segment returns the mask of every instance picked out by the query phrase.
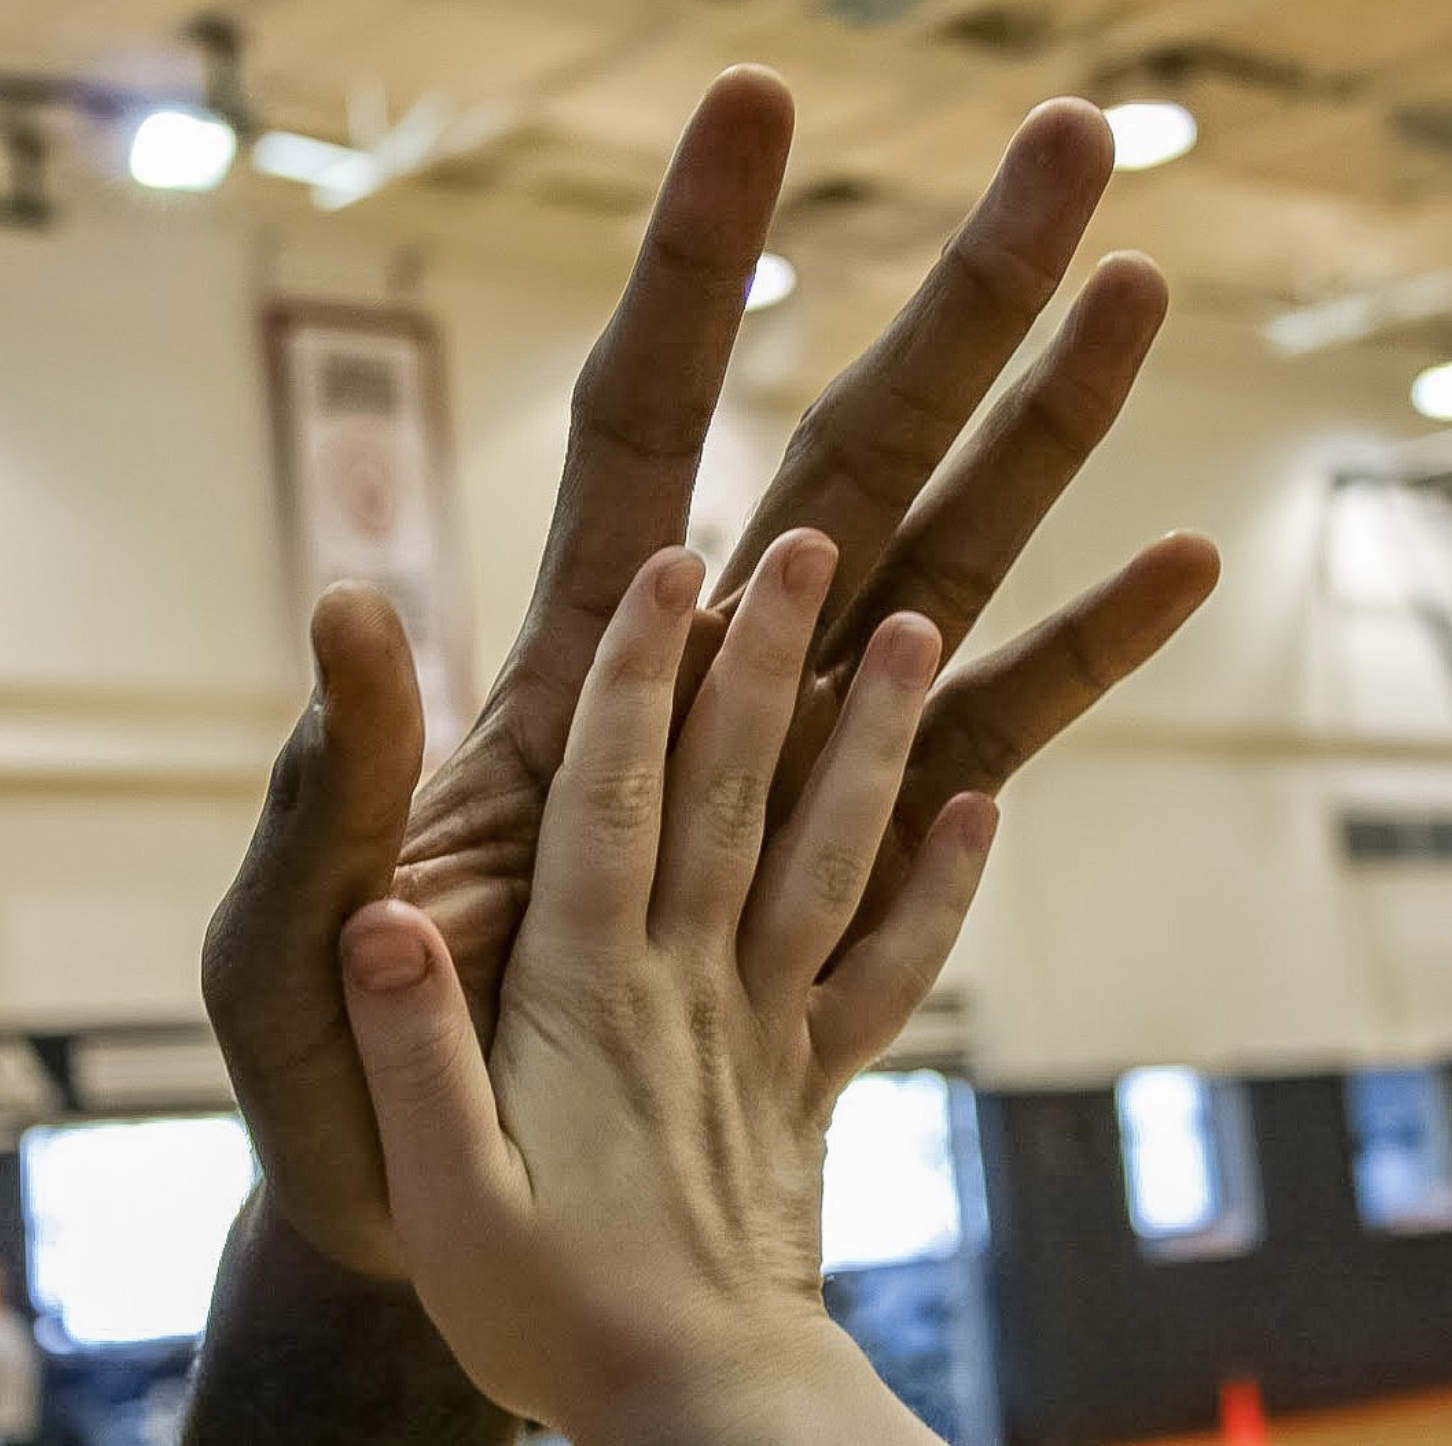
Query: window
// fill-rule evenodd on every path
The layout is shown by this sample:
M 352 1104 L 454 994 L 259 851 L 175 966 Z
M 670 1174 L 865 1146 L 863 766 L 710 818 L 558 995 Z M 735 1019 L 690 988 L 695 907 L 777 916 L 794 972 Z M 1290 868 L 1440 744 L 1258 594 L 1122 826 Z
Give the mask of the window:
M 1254 1247 L 1263 1231 L 1245 1101 L 1237 1085 L 1210 1081 L 1187 1067 L 1163 1067 L 1132 1070 L 1119 1080 L 1116 1094 L 1129 1216 L 1144 1253 L 1152 1258 L 1192 1258 L 1240 1254 Z
M 67 1122 L 26 1129 L 20 1143 L 30 1294 L 42 1314 L 55 1317 L 70 1345 L 107 1346 L 195 1336 L 204 1326 L 218 1262 L 228 1231 L 255 1178 L 255 1166 L 244 1124 L 233 1114 Z
M 1359 1212 L 1365 1225 L 1375 1230 L 1409 1233 L 1452 1229 L 1452 1149 L 1449 1145 L 1449 1110 L 1446 1079 L 1440 1071 L 1430 1068 L 1408 1068 L 1362 1072 L 1346 1079 L 1346 1102 L 1353 1149 L 1353 1178 Z
M 1000 1441 L 1002 1436 L 994 1361 L 995 1329 L 989 1303 L 988 1221 L 974 1092 L 966 1081 L 923 1069 L 868 1073 L 854 1081 L 839 1100 L 828 1137 L 823 1212 L 824 1299 L 831 1316 L 859 1345 L 885 1382 L 917 1416 L 949 1441 Z
M 951 1088 L 958 1088 L 938 1073 L 924 1070 L 905 1074 L 870 1073 L 853 1080 L 838 1101 L 829 1132 L 824 1179 L 823 1270 L 829 1272 L 953 1256 L 965 1239 L 964 1205 L 955 1168 Z M 976 1179 L 967 1181 L 974 1198 L 981 1198 L 981 1169 Z M 967 1234 L 976 1234 L 978 1221 L 969 1219 Z

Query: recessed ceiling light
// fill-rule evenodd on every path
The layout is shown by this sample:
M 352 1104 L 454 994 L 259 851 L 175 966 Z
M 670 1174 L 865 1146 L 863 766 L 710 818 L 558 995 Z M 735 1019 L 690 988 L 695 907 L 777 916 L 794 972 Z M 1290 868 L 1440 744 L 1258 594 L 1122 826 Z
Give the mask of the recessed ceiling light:
M 1411 400 L 1417 411 L 1428 418 L 1441 421 L 1452 421 L 1452 363 L 1447 363 L 1423 371 L 1414 381 L 1411 392 Z
M 785 257 L 766 251 L 760 257 L 748 289 L 744 310 L 749 312 L 762 310 L 780 303 L 795 290 L 797 279 L 795 267 Z
M 1194 117 L 1184 107 L 1172 102 L 1141 102 L 1114 106 L 1104 112 L 1115 139 L 1115 169 L 1135 171 L 1158 166 L 1186 154 L 1196 143 L 1198 131 Z
M 203 191 L 214 189 L 226 177 L 236 153 L 237 137 L 231 125 L 210 112 L 167 108 L 150 113 L 135 132 L 129 156 L 129 171 L 137 183 L 156 189 Z

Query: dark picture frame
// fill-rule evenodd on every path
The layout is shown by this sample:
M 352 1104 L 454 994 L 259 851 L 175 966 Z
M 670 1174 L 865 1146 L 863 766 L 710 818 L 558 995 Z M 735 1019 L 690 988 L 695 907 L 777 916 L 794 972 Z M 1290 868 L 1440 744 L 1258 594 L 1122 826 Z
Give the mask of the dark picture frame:
M 298 614 L 305 620 L 319 592 L 344 577 L 371 582 L 391 598 L 412 644 L 424 710 L 427 765 L 437 764 L 452 751 L 472 721 L 476 701 L 469 601 L 458 546 L 458 500 L 450 431 L 443 345 L 433 320 L 414 310 L 281 298 L 263 305 L 261 323 L 279 504 Z

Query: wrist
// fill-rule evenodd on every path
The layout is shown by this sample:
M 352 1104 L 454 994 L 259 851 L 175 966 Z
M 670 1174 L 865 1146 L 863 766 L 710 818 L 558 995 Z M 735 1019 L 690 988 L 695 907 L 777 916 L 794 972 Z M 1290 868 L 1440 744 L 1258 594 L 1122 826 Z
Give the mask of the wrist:
M 182 1440 L 188 1446 L 265 1440 L 275 1446 L 313 1446 L 322 1441 L 379 1442 L 426 1439 L 440 1446 L 513 1442 L 515 1422 L 478 1393 L 447 1349 L 408 1283 L 355 1272 L 319 1252 L 280 1214 L 263 1185 L 248 1201 L 232 1230 L 219 1269 L 211 1312 L 199 1354 L 193 1398 Z
M 249 1227 L 266 1239 L 269 1248 L 295 1259 L 310 1274 L 315 1262 L 330 1268 L 341 1278 L 401 1282 L 408 1280 L 386 1202 L 362 1207 L 348 1190 L 340 1197 L 329 1190 L 287 1193 L 265 1176 L 249 1202 L 253 1217 Z
M 828 1440 L 843 1446 L 859 1441 L 877 1446 L 929 1446 L 940 1441 L 893 1396 L 856 1344 L 820 1308 L 769 1321 L 744 1316 L 713 1332 L 688 1331 L 676 1337 L 676 1348 L 655 1362 L 649 1372 L 586 1404 L 579 1420 L 566 1423 L 567 1435 L 580 1446 L 812 1446 Z
M 376 1252 L 349 1254 L 348 1260 L 314 1241 L 312 1233 L 294 1222 L 263 1178 L 243 1206 L 229 1236 L 227 1255 L 238 1259 L 247 1275 L 268 1281 L 270 1296 L 275 1290 L 309 1297 L 345 1298 L 355 1294 L 412 1297 L 414 1293 L 402 1271 L 391 1268 Z

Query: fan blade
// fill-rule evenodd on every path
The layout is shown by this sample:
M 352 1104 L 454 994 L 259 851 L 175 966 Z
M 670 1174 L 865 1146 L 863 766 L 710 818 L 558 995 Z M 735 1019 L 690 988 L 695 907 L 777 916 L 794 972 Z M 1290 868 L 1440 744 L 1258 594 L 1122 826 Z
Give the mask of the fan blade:
M 350 147 L 293 132 L 269 131 L 258 138 L 252 149 L 252 165 L 260 173 L 308 185 L 326 185 L 332 173 L 341 170 L 344 175 L 366 154 Z
M 337 211 L 364 199 L 379 190 L 389 179 L 389 172 L 376 155 L 353 151 L 348 161 L 329 172 L 314 185 L 312 194 L 315 205 L 323 211 Z
M 376 77 L 363 77 L 355 80 L 348 85 L 346 100 L 349 138 L 354 148 L 362 151 L 373 152 L 381 145 L 390 130 L 386 90 L 382 82 Z
M 449 123 L 426 159 L 425 164 L 446 160 L 478 150 L 510 137 L 522 123 L 523 113 L 518 105 L 510 102 L 494 101 L 477 104 L 457 114 Z
M 375 152 L 388 175 L 405 175 L 424 162 L 448 127 L 450 120 L 450 108 L 439 93 L 430 93 L 421 98 L 378 143 Z

